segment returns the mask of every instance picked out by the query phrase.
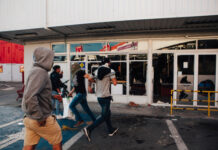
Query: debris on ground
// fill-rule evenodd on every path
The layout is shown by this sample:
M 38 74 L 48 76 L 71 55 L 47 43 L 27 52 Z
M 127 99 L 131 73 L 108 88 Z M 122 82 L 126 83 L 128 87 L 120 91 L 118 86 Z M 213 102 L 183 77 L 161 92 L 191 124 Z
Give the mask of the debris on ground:
M 78 128 L 72 128 L 65 125 L 62 125 L 62 130 L 65 130 L 63 131 L 68 130 L 76 130 Z
M 138 107 L 140 105 L 133 102 L 131 100 L 128 105 L 129 106 L 134 107 Z
M 166 103 L 159 100 L 158 99 L 157 104 L 169 104 L 167 101 Z

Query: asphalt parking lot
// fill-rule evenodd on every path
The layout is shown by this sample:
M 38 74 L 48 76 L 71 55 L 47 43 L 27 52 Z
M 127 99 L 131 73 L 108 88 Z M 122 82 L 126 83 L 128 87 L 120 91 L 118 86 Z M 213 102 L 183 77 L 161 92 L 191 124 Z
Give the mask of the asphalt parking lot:
M 103 124 L 93 131 L 91 137 L 92 141 L 88 142 L 81 129 L 87 125 L 85 123 L 82 127 L 70 130 L 62 130 L 63 140 L 63 149 L 82 150 L 88 150 L 86 149 L 95 150 L 148 150 L 187 150 L 185 149 L 194 150 L 218 150 L 218 120 L 216 117 L 206 118 L 196 117 L 196 113 L 194 118 L 177 116 L 172 117 L 166 116 L 161 116 L 143 115 L 143 113 L 138 114 L 122 113 L 112 113 L 112 121 L 114 126 L 119 128 L 118 133 L 111 138 L 107 134 L 105 124 Z M 3 91 L 0 88 L 0 114 L 1 118 L 0 125 L 0 149 L 7 150 L 22 149 L 23 145 L 24 131 L 24 127 L 22 123 L 23 113 L 18 102 L 15 101 L 16 96 L 11 88 L 8 90 Z M 66 119 L 62 119 L 57 121 L 61 127 L 65 125 L 72 128 L 76 121 Z M 43 139 L 41 139 L 36 149 L 41 150 L 48 150 L 52 147 Z M 86 121 L 90 121 L 88 116 L 83 112 L 81 111 L 83 117 Z M 97 104 L 91 104 L 93 110 Z M 96 116 L 100 113 L 98 111 L 94 111 Z M 137 112 L 136 108 L 131 112 Z M 124 109 L 117 107 L 120 111 Z M 117 110 L 112 107 L 113 112 Z M 131 111 L 128 108 L 125 112 Z M 167 112 L 169 108 L 162 112 Z M 143 107 L 139 109 L 148 109 Z M 182 114 L 182 111 L 176 114 Z M 16 91 L 16 87 L 13 91 Z
M 88 142 L 82 131 L 81 132 L 82 127 L 78 129 L 73 130 L 69 130 L 63 131 L 63 144 L 66 149 L 80 150 L 84 150 L 88 149 L 93 150 L 103 150 L 101 149 L 110 150 L 143 150 L 147 149 L 156 150 L 174 150 L 178 149 L 177 143 L 175 141 L 175 136 L 180 136 L 188 149 L 193 150 L 216 150 L 218 147 L 218 120 L 208 119 L 195 119 L 173 118 L 172 119 L 166 118 L 149 118 L 144 116 L 130 115 L 114 115 L 112 117 L 113 125 L 119 128 L 118 133 L 112 137 L 108 137 L 106 130 L 105 125 L 103 124 L 93 131 L 91 137 L 92 141 Z M 17 149 L 22 149 L 23 144 L 24 128 L 22 124 L 22 118 L 23 114 L 19 107 L 6 107 L 0 106 L 0 114 L 2 117 L 0 125 L 0 149 L 6 150 Z M 51 149 L 51 147 L 45 140 L 41 139 L 37 147 L 38 150 L 45 149 Z M 63 119 L 65 120 L 57 120 L 61 126 L 64 125 L 71 127 L 76 123 L 71 120 Z M 169 128 L 168 124 L 165 121 L 170 120 L 174 125 L 178 131 L 178 135 L 173 135 Z M 83 116 L 87 121 L 88 118 L 84 113 Z

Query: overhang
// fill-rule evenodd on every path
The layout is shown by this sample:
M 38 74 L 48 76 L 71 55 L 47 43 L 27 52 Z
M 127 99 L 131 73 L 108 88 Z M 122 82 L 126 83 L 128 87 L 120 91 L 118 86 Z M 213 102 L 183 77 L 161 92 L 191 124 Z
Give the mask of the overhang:
M 192 17 L 178 18 L 155 19 L 147 20 L 137 20 L 127 21 L 111 22 L 107 22 L 88 24 L 71 25 L 59 26 L 55 26 L 44 28 L 31 29 L 12 31 L 0 32 L 0 38 L 12 41 L 27 42 L 32 41 L 54 39 L 62 39 L 82 37 L 92 37 L 121 35 L 138 34 L 142 34 L 167 33 L 187 33 L 198 32 L 196 33 L 210 32 L 214 33 L 218 36 L 218 15 L 213 16 Z

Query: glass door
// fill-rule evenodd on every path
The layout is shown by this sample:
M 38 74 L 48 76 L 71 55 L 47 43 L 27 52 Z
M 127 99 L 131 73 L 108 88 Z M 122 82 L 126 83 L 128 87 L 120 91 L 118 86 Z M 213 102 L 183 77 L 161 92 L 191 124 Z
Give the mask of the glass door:
M 193 105 L 193 97 L 194 93 L 193 92 L 189 92 L 186 90 L 194 90 L 194 55 L 178 55 L 177 66 L 178 70 L 177 71 L 177 88 L 178 90 L 182 90 L 181 92 L 177 92 L 177 104 L 184 105 Z
M 198 75 L 198 90 L 203 91 L 215 91 L 215 89 L 216 81 L 215 83 L 216 77 L 216 55 L 199 55 Z M 208 105 L 207 101 L 208 99 L 208 94 L 206 93 L 201 92 L 199 93 L 198 94 L 198 100 L 202 100 L 196 104 L 200 105 Z M 215 104 L 214 99 L 215 101 L 215 95 L 213 92 L 210 96 L 210 99 L 214 101 L 212 103 L 211 101 L 211 106 L 214 106 Z

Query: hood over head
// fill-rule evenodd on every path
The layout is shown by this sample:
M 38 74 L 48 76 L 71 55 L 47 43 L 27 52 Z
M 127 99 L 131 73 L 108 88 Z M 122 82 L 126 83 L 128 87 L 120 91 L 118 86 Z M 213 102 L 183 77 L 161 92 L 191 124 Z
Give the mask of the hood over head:
M 47 48 L 41 47 L 37 48 L 36 48 L 33 55 L 34 59 L 34 66 L 38 66 L 43 68 L 48 71 L 50 71 L 53 65 L 54 53 L 53 51 Z

